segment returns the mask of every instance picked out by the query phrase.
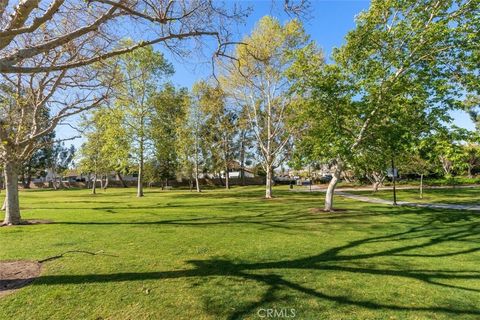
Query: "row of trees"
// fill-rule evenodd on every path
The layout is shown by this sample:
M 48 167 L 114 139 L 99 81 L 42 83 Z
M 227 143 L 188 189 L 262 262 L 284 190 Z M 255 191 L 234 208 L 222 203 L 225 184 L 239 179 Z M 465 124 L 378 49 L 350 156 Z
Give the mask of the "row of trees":
M 297 19 L 284 24 L 271 17 L 262 18 L 250 36 L 237 43 L 232 52 L 223 37 L 225 22 L 242 16 L 232 8 L 221 9 L 209 1 L 159 1 L 154 6 L 150 1 L 91 1 L 84 3 L 53 1 L 48 8 L 38 8 L 38 1 L 24 0 L 17 7 L 0 9 L 0 16 L 4 21 L 0 37 L 0 69 L 2 73 L 2 108 L 0 132 L 0 153 L 7 179 L 7 211 L 4 224 L 20 223 L 17 182 L 20 164 L 42 146 L 42 138 L 51 133 L 59 123 L 71 116 L 90 110 L 101 108 L 85 120 L 88 143 L 82 148 L 83 164 L 87 171 L 99 173 L 109 168 L 121 170 L 128 158 L 134 158 L 138 166 L 139 177 L 138 195 L 142 196 L 143 176 L 146 162 L 156 158 L 158 170 L 173 160 L 197 176 L 201 166 L 210 162 L 228 171 L 229 159 L 246 157 L 233 154 L 233 144 L 243 134 L 252 137 L 254 155 L 266 172 L 266 197 L 270 199 L 273 170 L 290 158 L 298 164 L 317 161 L 331 163 L 335 169 L 326 194 L 325 210 L 333 210 L 333 192 L 345 169 L 369 158 L 379 163 L 408 152 L 423 138 L 441 130 L 452 108 L 468 108 L 474 115 L 479 89 L 479 0 L 472 0 L 372 1 L 370 8 L 358 16 L 355 29 L 348 33 L 345 45 L 335 50 L 330 63 L 326 63 L 322 53 L 310 39 Z M 218 82 L 199 82 L 189 94 L 161 84 L 172 70 L 168 63 L 148 45 L 161 43 L 179 53 L 182 40 L 212 35 L 219 41 L 216 64 Z M 111 26 L 120 19 L 127 20 L 134 24 L 150 24 L 154 38 L 138 42 L 121 40 L 121 34 L 111 33 Z M 162 101 L 169 89 L 176 103 Z M 201 146 L 207 146 L 211 151 L 209 155 Z
M 218 86 L 202 81 L 195 84 L 191 92 L 184 88 L 178 89 L 166 81 L 173 72 L 172 66 L 157 52 L 151 47 L 142 48 L 112 60 L 108 67 L 117 78 L 108 103 L 95 110 L 84 119 L 86 141 L 81 148 L 80 157 L 80 171 L 93 175 L 93 181 L 97 181 L 97 176 L 107 176 L 114 171 L 119 177 L 129 171 L 138 174 L 137 196 L 144 196 L 143 187 L 145 183 L 151 183 L 160 180 L 167 184 L 168 180 L 179 176 L 195 181 L 196 190 L 200 193 L 199 175 L 206 172 L 215 173 L 221 178 L 223 172 L 225 186 L 229 189 L 229 174 L 235 161 L 239 161 L 241 174 L 250 160 L 252 138 L 244 120 L 228 103 L 224 93 Z M 91 191 L 95 193 L 95 182 Z M 104 79 L 110 82 L 112 78 Z

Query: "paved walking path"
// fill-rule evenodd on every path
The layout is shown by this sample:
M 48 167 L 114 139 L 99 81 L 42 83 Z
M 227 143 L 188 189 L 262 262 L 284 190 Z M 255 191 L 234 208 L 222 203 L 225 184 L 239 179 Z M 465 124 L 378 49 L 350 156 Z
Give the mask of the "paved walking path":
M 470 211 L 480 211 L 480 205 L 466 205 L 456 204 L 434 203 L 417 203 L 413 202 L 397 201 L 397 205 L 402 206 L 417 207 L 437 209 L 469 210 Z M 344 191 L 359 191 L 362 189 L 346 188 L 334 191 L 336 192 L 334 193 L 343 197 L 360 201 L 372 203 L 382 204 L 393 205 L 393 201 L 372 197 L 354 194 L 346 192 Z M 327 189 L 312 186 L 312 191 L 321 192 L 325 192 Z M 296 189 L 295 191 L 306 192 L 310 191 L 308 187 L 304 188 L 306 189 L 300 190 Z M 458 186 L 454 188 L 466 188 L 473 187 L 475 186 Z M 413 189 L 419 187 L 404 187 L 401 189 Z M 445 187 L 436 187 L 439 188 L 447 188 Z
M 401 201 L 397 201 L 397 205 L 402 206 L 417 207 L 437 209 L 446 209 L 461 210 L 480 211 L 480 205 L 465 205 L 455 204 L 433 203 L 418 203 Z M 339 191 L 334 193 L 347 198 L 348 198 L 360 201 L 374 203 L 393 205 L 393 202 L 388 200 L 378 198 L 370 197 L 359 195 Z

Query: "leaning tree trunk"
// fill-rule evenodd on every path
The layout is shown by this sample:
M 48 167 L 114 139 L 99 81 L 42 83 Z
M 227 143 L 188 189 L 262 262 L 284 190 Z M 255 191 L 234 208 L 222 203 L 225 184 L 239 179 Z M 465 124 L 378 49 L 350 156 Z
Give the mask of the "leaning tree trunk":
M 3 225 L 16 225 L 20 224 L 21 220 L 20 210 L 19 205 L 18 177 L 18 167 L 16 163 L 12 162 L 6 162 L 4 172 L 5 170 L 6 194 L 6 210 Z
M 273 196 L 272 191 L 273 173 L 273 169 L 271 165 L 267 165 L 266 176 L 266 189 L 265 198 L 267 199 L 271 199 Z
M 128 186 L 125 181 L 124 181 L 120 172 L 115 173 L 117 174 L 117 176 L 121 183 L 124 188 L 128 188 Z
M 325 200 L 325 206 L 324 210 L 327 211 L 333 211 L 333 200 L 335 188 L 340 178 L 343 168 L 343 164 L 341 160 L 337 158 L 337 164 L 332 178 L 329 183 L 326 193 Z

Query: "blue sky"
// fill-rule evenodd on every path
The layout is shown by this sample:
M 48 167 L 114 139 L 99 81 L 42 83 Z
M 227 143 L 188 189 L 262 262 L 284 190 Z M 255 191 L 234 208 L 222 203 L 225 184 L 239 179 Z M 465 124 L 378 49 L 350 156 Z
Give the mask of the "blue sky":
M 329 57 L 333 48 L 341 46 L 344 42 L 344 38 L 348 31 L 354 28 L 355 24 L 355 16 L 363 10 L 368 9 L 369 4 L 369 0 L 311 0 L 310 19 L 307 20 L 304 25 L 307 32 L 325 52 L 326 57 Z M 265 15 L 273 15 L 283 21 L 290 19 L 281 9 L 281 0 L 277 0 L 280 5 L 272 6 L 271 0 L 261 0 L 259 1 L 241 1 L 244 3 L 253 7 L 254 10 L 243 26 L 240 26 L 241 38 L 245 35 L 249 34 L 259 19 Z M 186 65 L 174 62 L 176 73 L 171 80 L 178 85 L 189 87 L 198 79 L 204 77 L 208 77 L 211 73 L 209 65 L 198 65 L 192 64 Z M 473 130 L 474 126 L 472 122 L 466 113 L 461 111 L 456 111 L 451 113 L 454 123 L 458 126 Z
M 344 42 L 344 38 L 348 31 L 354 28 L 355 24 L 354 22 L 355 16 L 363 10 L 368 8 L 369 4 L 369 0 L 312 0 L 309 12 L 310 19 L 305 22 L 304 25 L 307 32 L 325 52 L 326 57 L 329 57 L 333 48 L 341 46 Z M 193 83 L 199 79 L 208 77 L 211 73 L 210 65 L 205 63 L 199 63 L 192 56 L 192 60 L 186 61 L 180 61 L 170 56 L 167 52 L 163 52 L 166 56 L 173 64 L 176 71 L 171 80 L 177 85 L 190 88 Z M 276 5 L 272 5 L 272 1 L 268 0 L 261 0 L 259 1 L 241 1 L 244 5 L 253 6 L 253 11 L 243 25 L 239 26 L 239 39 L 250 33 L 256 23 L 262 16 L 267 15 L 277 16 L 282 22 L 290 19 L 282 10 L 280 0 Z M 473 124 L 466 113 L 460 111 L 456 111 L 451 114 L 456 125 L 470 129 L 474 128 Z M 64 127 L 59 129 L 58 133 L 60 137 L 64 137 L 75 134 Z M 73 143 L 79 147 L 80 140 L 78 140 Z M 156 49 L 163 51 L 161 46 Z

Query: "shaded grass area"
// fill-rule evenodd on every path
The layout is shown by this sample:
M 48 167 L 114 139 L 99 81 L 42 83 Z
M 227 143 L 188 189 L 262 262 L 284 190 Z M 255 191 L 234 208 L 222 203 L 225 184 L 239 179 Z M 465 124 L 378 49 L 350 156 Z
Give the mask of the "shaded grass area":
M 418 189 L 397 189 L 397 200 L 400 201 L 416 202 L 421 203 L 444 203 L 455 204 L 476 205 L 480 205 L 480 187 L 463 188 L 459 187 L 454 188 L 436 189 L 424 189 L 423 198 L 420 198 L 420 194 Z M 354 191 L 349 193 L 357 194 L 391 200 L 393 199 L 392 190 L 382 190 L 375 193 L 371 191 Z
M 322 195 L 317 193 L 289 193 L 285 187 L 275 190 L 278 198 L 264 201 L 262 188 L 239 188 L 230 191 L 213 190 L 200 194 L 176 191 L 147 190 L 146 197 L 137 199 L 133 189 L 114 189 L 92 196 L 86 190 L 21 192 L 21 205 L 25 218 L 54 220 L 55 224 L 0 228 L 1 244 L 0 259 L 28 259 L 41 260 L 77 250 L 44 262 L 42 275 L 34 284 L 0 300 L 0 319 L 260 319 L 258 312 L 260 308 L 295 309 L 299 319 L 480 319 L 480 215 L 470 212 L 384 206 L 356 202 L 338 197 L 336 207 L 348 210 L 334 213 L 312 213 L 311 208 L 322 206 Z

